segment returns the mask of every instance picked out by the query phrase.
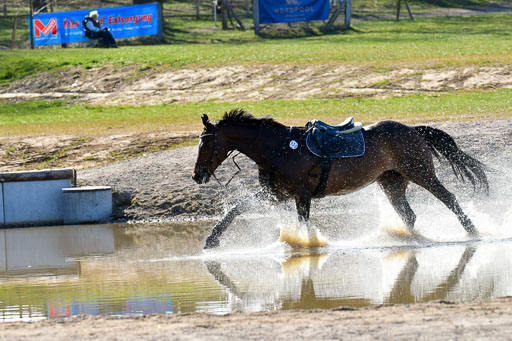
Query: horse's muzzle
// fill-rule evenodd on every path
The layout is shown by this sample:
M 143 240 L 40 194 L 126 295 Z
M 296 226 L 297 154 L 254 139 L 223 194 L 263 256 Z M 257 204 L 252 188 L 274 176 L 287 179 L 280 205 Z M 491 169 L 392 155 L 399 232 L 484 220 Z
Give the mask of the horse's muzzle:
M 207 183 L 210 179 L 210 175 L 206 172 L 201 175 L 200 173 L 194 173 L 194 176 L 193 174 L 192 178 L 195 182 L 199 184 L 203 184 Z

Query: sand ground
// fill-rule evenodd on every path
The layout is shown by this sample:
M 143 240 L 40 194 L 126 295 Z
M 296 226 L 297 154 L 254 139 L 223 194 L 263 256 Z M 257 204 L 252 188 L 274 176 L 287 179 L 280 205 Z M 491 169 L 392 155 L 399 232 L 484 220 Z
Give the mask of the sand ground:
M 156 340 L 343 340 L 347 339 L 376 340 L 509 340 L 512 332 L 512 298 L 503 298 L 490 301 L 459 304 L 453 304 L 449 302 L 436 302 L 411 305 L 386 305 L 358 309 L 341 307 L 333 310 L 291 311 L 272 313 L 234 313 L 221 316 L 201 313 L 172 315 L 152 315 L 127 318 L 80 316 L 69 318 L 48 320 L 32 323 L 10 323 L 0 324 L 0 340 L 123 340 L 127 341 Z

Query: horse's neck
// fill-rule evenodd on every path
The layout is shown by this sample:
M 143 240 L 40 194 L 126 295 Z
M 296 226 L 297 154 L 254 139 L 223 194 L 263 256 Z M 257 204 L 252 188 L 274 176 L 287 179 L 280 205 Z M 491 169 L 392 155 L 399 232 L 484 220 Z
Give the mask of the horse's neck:
M 249 138 L 240 139 L 240 136 L 232 138 L 232 146 L 239 151 L 251 159 L 260 167 L 264 168 L 269 168 L 272 161 L 272 156 L 282 145 L 288 133 L 289 128 L 284 126 L 268 127 L 265 126 L 260 129 L 259 127 L 249 128 L 254 131 L 248 134 Z

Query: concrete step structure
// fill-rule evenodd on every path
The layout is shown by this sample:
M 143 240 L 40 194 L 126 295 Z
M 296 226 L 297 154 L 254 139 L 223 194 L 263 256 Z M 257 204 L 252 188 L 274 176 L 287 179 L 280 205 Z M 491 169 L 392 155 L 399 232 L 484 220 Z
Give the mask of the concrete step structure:
M 108 186 L 90 186 L 86 187 L 81 187 L 61 188 L 64 195 L 63 214 L 63 218 L 64 224 L 69 224 L 88 223 L 100 221 L 108 219 L 112 214 L 112 189 Z
M 18 172 L 0 173 L 0 226 L 29 226 L 58 225 L 68 223 L 96 222 L 108 219 L 112 213 L 112 191 L 110 187 L 87 187 L 84 191 L 76 186 L 76 171 L 72 169 Z

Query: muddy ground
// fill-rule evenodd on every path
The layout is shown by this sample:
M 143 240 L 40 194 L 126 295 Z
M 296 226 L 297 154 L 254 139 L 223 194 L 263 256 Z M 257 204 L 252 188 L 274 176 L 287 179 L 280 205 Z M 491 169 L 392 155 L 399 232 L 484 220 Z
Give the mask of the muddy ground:
M 83 104 L 112 105 L 129 105 L 173 103 L 194 103 L 210 101 L 233 102 L 269 100 L 274 99 L 296 100 L 311 99 L 340 99 L 354 97 L 383 97 L 407 95 L 421 93 L 427 94 L 461 90 L 512 88 L 512 66 L 507 64 L 491 66 L 441 67 L 432 68 L 432 65 L 403 65 L 396 67 L 385 67 L 343 64 L 299 64 L 247 64 L 204 67 L 200 66 L 176 69 L 163 66 L 141 70 L 139 65 L 120 68 L 107 67 L 86 69 L 79 67 L 71 67 L 63 71 L 53 71 L 41 74 L 36 77 L 19 80 L 7 87 L 0 88 L 0 99 L 16 102 L 33 99 L 61 99 Z

